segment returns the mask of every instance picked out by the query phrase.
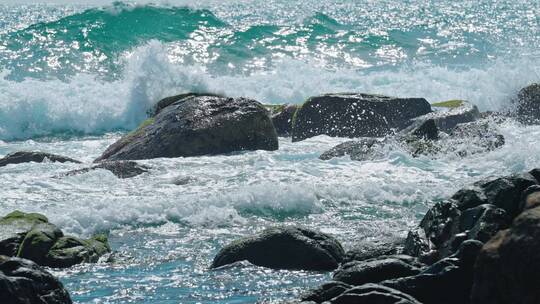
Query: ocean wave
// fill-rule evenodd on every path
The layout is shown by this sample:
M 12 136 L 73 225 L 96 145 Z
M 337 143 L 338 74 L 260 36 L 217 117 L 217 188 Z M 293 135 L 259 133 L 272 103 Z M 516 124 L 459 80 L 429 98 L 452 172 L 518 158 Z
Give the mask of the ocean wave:
M 328 92 L 350 91 L 376 93 L 399 96 L 411 96 L 424 97 L 432 102 L 457 98 L 469 100 L 479 106 L 481 110 L 496 110 L 506 107 L 515 94 L 522 87 L 539 79 L 540 71 L 534 59 L 522 58 L 507 61 L 499 60 L 483 68 L 455 69 L 429 64 L 416 64 L 393 70 L 371 71 L 359 71 L 355 69 L 332 70 L 298 60 L 284 59 L 271 70 L 245 75 L 230 75 L 216 76 L 207 71 L 204 66 L 176 63 L 172 61 L 166 45 L 156 41 L 152 41 L 143 46 L 139 47 L 126 58 L 127 63 L 122 77 L 114 81 L 105 81 L 92 74 L 80 73 L 65 81 L 55 79 L 51 80 L 27 79 L 20 81 L 10 80 L 6 71 L 0 74 L 0 140 L 9 141 L 61 134 L 98 134 L 118 130 L 131 130 L 146 118 L 146 112 L 161 98 L 187 91 L 220 93 L 231 96 L 247 96 L 266 103 L 300 103 L 310 96 Z

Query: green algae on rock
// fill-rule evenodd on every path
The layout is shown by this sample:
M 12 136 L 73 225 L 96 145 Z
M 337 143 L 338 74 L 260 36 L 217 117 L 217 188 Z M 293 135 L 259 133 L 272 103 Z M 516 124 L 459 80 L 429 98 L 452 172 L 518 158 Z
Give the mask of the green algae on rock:
M 86 240 L 70 236 L 64 236 L 63 232 L 56 226 L 48 222 L 48 219 L 43 215 L 35 213 L 26 213 L 19 211 L 15 211 L 0 219 L 0 254 L 8 256 L 17 257 L 28 259 L 33 261 L 40 265 L 61 268 L 69 267 L 76 264 L 96 262 L 103 255 L 111 251 L 106 235 L 98 235 Z

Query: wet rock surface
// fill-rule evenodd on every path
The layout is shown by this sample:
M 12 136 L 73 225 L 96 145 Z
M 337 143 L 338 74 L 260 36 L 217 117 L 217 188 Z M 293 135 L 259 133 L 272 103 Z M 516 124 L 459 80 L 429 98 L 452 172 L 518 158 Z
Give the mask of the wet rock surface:
M 277 134 L 266 109 L 263 105 L 254 100 L 243 98 L 230 98 L 209 95 L 184 97 L 174 101 L 163 108 L 153 117 L 144 122 L 138 129 L 125 136 L 108 148 L 95 162 L 104 161 L 148 159 L 162 157 L 181 157 L 223 154 L 247 150 L 278 150 Z
M 4 158 L 0 159 L 0 167 L 2 167 L 11 164 L 18 164 L 31 162 L 35 162 L 40 163 L 46 161 L 55 162 L 59 162 L 63 163 L 65 162 L 80 163 L 80 161 L 70 158 L 54 154 L 41 152 L 19 151 L 6 155 Z
M 61 282 L 48 272 L 33 262 L 28 260 L 17 258 L 11 258 L 0 255 L 0 299 L 1 303 L 12 304 L 71 304 L 72 302 L 68 293 L 63 286 Z
M 335 137 L 380 137 L 391 133 L 393 129 L 402 129 L 411 124 L 411 119 L 431 112 L 431 108 L 428 102 L 422 98 L 402 98 L 356 93 L 338 93 L 336 94 L 328 94 L 309 98 L 297 111 L 294 118 L 292 140 L 297 141 L 324 134 Z
M 320 232 L 299 227 L 277 227 L 275 228 L 270 228 L 257 235 L 240 239 L 228 245 L 221 249 L 214 259 L 211 268 L 215 268 L 236 262 L 246 260 L 255 265 L 276 269 L 328 270 L 332 270 L 338 267 L 345 254 L 339 242 L 331 236 Z

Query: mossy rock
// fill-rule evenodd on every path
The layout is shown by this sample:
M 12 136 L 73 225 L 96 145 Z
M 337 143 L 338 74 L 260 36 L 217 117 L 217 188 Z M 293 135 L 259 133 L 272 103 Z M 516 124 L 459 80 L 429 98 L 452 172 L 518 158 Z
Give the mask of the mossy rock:
M 99 235 L 86 240 L 68 236 L 60 238 L 49 251 L 45 259 L 45 265 L 52 267 L 63 268 L 82 263 L 95 263 L 103 255 L 111 251 L 106 235 Z
M 42 223 L 33 227 L 33 229 L 26 234 L 19 248 L 17 255 L 19 257 L 29 259 L 39 264 L 44 264 L 44 258 L 48 252 L 58 239 L 62 237 L 63 235 L 62 231 L 54 225 L 49 223 Z
M 25 213 L 17 210 L 8 214 L 2 218 L 0 220 L 0 225 L 10 225 L 14 223 L 15 222 L 22 222 L 35 224 L 40 223 L 47 223 L 48 221 L 47 217 L 41 214 L 35 213 Z
M 86 240 L 64 235 L 58 227 L 48 222 L 48 219 L 43 215 L 35 213 L 26 213 L 19 211 L 15 211 L 0 219 L 0 255 L 23 258 L 31 260 L 40 265 L 54 267 L 69 267 L 78 263 L 93 262 L 97 262 L 100 256 L 111 251 L 106 235 L 98 235 Z
M 464 100 L 460 100 L 454 99 L 456 100 L 451 100 L 440 102 L 435 103 L 431 104 L 433 107 L 452 108 L 457 108 L 463 105 L 465 102 Z

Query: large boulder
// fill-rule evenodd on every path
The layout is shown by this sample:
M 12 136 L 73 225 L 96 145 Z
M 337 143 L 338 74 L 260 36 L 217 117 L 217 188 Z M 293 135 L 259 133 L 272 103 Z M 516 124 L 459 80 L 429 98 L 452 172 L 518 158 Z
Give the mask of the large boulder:
M 333 304 L 406 304 L 422 304 L 416 300 L 416 299 L 409 295 L 394 289 L 384 286 L 376 284 L 367 284 L 355 287 L 348 290 L 336 297 L 328 301 Z
M 430 104 L 424 98 L 400 98 L 377 95 L 354 93 L 340 93 L 336 94 L 328 94 L 309 98 L 296 112 L 293 121 L 293 128 L 292 141 L 298 141 L 324 134 L 329 136 L 354 138 L 359 137 L 381 137 L 389 134 L 395 129 L 402 129 L 410 125 L 411 119 L 431 112 Z
M 333 280 L 356 286 L 368 283 L 376 283 L 390 279 L 410 276 L 420 273 L 421 269 L 419 264 L 413 259 L 410 256 L 385 256 L 363 261 L 355 261 L 344 264 L 334 273 Z
M 214 259 L 211 268 L 215 268 L 240 261 L 246 260 L 255 265 L 276 269 L 320 270 L 320 271 L 336 269 L 343 258 L 345 253 L 339 242 L 334 238 L 326 234 L 320 232 L 298 227 L 278 227 L 268 229 L 257 235 L 243 238 L 233 242 L 221 249 Z
M 0 167 L 2 167 L 11 164 L 17 164 L 31 162 L 39 162 L 37 163 L 43 162 L 47 160 L 53 162 L 62 162 L 60 163 L 68 162 L 79 163 L 81 162 L 70 158 L 54 154 L 47 153 L 41 152 L 19 151 L 6 155 L 4 158 L 0 159 Z
M 4 256 L 0 256 L 0 302 L 8 304 L 71 304 L 72 302 L 68 293 L 64 288 L 61 282 L 48 272 L 33 262 L 28 260 L 17 258 L 11 258 Z
M 31 260 L 43 266 L 63 268 L 82 263 L 90 263 L 97 262 L 98 258 L 111 251 L 106 236 L 100 235 L 84 240 L 69 236 L 64 236 L 63 232 L 57 227 L 49 222 L 45 216 L 35 213 L 27 213 L 15 211 L 0 219 L 0 254 L 13 257 L 18 257 Z
M 540 279 L 540 234 L 540 208 L 536 207 L 525 211 L 516 218 L 509 229 L 501 231 L 483 247 L 478 257 L 475 268 L 474 283 L 472 293 L 472 303 L 477 304 L 527 304 L 540 303 L 540 290 L 538 286 Z
M 528 86 L 520 90 L 517 97 L 515 113 L 519 121 L 523 123 L 530 124 L 536 124 L 540 123 L 540 83 L 536 83 Z
M 159 111 L 156 115 L 145 122 L 136 130 L 125 136 L 108 148 L 96 161 L 111 160 L 125 160 L 148 159 L 162 157 L 180 157 L 221 154 L 246 150 L 278 150 L 278 141 L 276 131 L 264 106 L 254 100 L 243 98 L 229 98 L 217 96 L 203 95 L 205 96 L 189 96 L 173 102 Z

